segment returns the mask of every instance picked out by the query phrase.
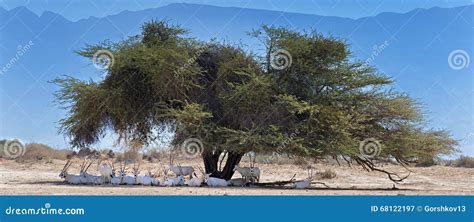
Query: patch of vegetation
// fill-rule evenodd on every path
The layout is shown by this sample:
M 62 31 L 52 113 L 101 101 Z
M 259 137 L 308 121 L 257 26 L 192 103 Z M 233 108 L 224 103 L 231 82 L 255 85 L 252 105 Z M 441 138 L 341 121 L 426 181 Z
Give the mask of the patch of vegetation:
M 438 165 L 438 162 L 433 158 L 424 158 L 420 160 L 415 163 L 415 167 L 430 167 L 436 165 Z
M 150 162 L 157 162 L 160 160 L 162 160 L 168 158 L 168 154 L 164 151 L 162 151 L 157 149 L 154 149 L 150 150 L 146 151 L 148 152 L 143 153 L 142 158 L 144 160 L 146 160 Z
M 326 170 L 320 173 L 318 173 L 321 177 L 323 179 L 332 179 L 336 177 L 337 176 L 336 172 L 331 169 L 326 169 Z
M 60 160 L 66 160 L 68 155 L 72 153 L 72 151 L 64 150 L 60 150 L 54 149 L 44 144 L 32 143 L 33 144 L 28 144 L 26 145 L 25 154 L 21 156 L 16 159 L 17 162 L 31 162 L 44 161 L 45 163 L 52 162 L 53 159 Z
M 446 162 L 446 166 L 460 167 L 467 168 L 474 168 L 474 157 L 465 156 L 461 155 L 458 159 L 454 160 L 449 160 L 451 161 Z
M 374 170 L 386 173 L 391 180 L 400 181 L 404 178 L 377 168 L 370 158 L 361 157 L 360 147 L 374 147 L 378 158 L 392 158 L 401 164 L 408 164 L 408 159 L 422 157 L 434 157 L 455 152 L 457 143 L 446 131 L 426 130 L 421 127 L 425 122 L 419 104 L 407 95 L 394 89 L 392 78 L 366 63 L 353 58 L 348 44 L 343 40 L 313 32 L 300 32 L 282 27 L 264 26 L 249 33 L 266 49 L 264 55 L 259 56 L 239 46 L 215 41 L 203 42 L 186 35 L 188 31 L 164 21 L 151 21 L 144 24 L 140 34 L 117 42 L 104 42 L 84 47 L 77 53 L 88 59 L 94 58 L 98 50 L 109 50 L 114 56 L 114 65 L 107 68 L 104 78 L 98 81 L 86 80 L 65 76 L 52 80 L 60 89 L 55 93 L 58 104 L 67 111 L 66 117 L 60 120 L 60 132 L 69 137 L 72 147 L 80 148 L 99 142 L 108 129 L 117 133 L 120 142 L 130 143 L 134 154 L 143 146 L 172 133 L 172 145 L 182 145 L 191 138 L 198 138 L 203 163 L 207 172 L 218 178 L 230 179 L 234 173 L 233 169 L 247 152 L 264 153 L 278 152 L 309 158 L 320 158 L 328 155 L 339 156 L 352 160 L 367 170 Z M 221 169 L 219 158 L 223 153 L 227 153 L 225 166 Z M 308 161 L 303 158 L 295 158 L 295 165 L 307 165 Z M 371 146 L 363 145 L 368 138 L 376 138 Z

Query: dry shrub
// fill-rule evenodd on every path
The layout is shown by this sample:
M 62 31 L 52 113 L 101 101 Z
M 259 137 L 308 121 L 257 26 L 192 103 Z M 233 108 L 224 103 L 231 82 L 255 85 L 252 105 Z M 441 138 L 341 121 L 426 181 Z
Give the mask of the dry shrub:
M 165 151 L 161 151 L 156 149 L 151 149 L 153 150 L 149 150 L 143 154 L 142 158 L 144 159 L 142 160 L 146 160 L 150 162 L 156 162 L 162 159 L 164 159 L 168 157 L 168 155 Z
M 331 169 L 326 169 L 325 171 L 318 173 L 322 179 L 332 179 L 336 177 L 336 172 Z
M 140 156 L 140 154 L 135 150 L 129 150 L 122 153 L 118 153 L 114 156 L 116 156 L 116 160 L 117 162 L 121 162 L 125 161 L 132 162 L 139 160 Z
M 446 166 L 460 167 L 469 168 L 474 168 L 474 157 L 465 156 L 461 155 L 458 159 L 454 160 L 447 161 Z
M 100 155 L 107 158 L 114 159 L 116 154 L 115 153 L 113 150 L 109 150 L 105 149 L 105 150 L 100 151 Z
M 72 153 L 71 151 L 65 150 L 57 150 L 50 147 L 46 145 L 42 144 L 32 143 L 34 144 L 28 144 L 26 145 L 25 154 L 21 156 L 16 159 L 17 162 L 25 162 L 40 161 L 44 161 L 47 163 L 51 163 L 53 159 L 62 160 L 66 160 L 68 154 Z
M 420 160 L 416 162 L 415 167 L 430 167 L 438 164 L 437 163 L 433 158 L 423 158 L 425 159 L 420 159 Z
M 293 164 L 301 167 L 305 167 L 309 165 L 308 161 L 303 157 L 296 156 L 294 160 L 293 159 Z

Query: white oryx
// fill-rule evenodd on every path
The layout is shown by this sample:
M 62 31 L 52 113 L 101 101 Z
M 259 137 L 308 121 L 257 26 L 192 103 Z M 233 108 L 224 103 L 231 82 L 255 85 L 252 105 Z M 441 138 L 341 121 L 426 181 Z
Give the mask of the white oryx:
M 155 174 L 152 173 L 150 169 L 149 168 L 147 175 L 143 176 L 140 176 L 140 180 L 139 178 L 140 184 L 147 186 L 157 186 L 161 183 L 156 179 L 155 178 Z
M 240 187 L 245 186 L 246 182 L 245 183 L 245 179 L 241 178 L 236 178 L 228 180 L 229 186 L 233 186 Z
M 93 163 L 93 161 L 88 159 L 89 158 L 85 158 L 83 161 L 83 164 L 82 162 L 80 172 L 81 180 L 81 184 L 85 184 L 89 185 L 92 184 L 96 184 L 101 181 L 99 181 L 100 176 L 90 175 L 92 174 L 87 173 L 87 171 Z
M 253 183 L 256 181 L 257 182 L 259 182 L 260 178 L 260 169 L 257 167 L 243 167 L 235 166 L 233 170 L 238 172 L 241 174 L 244 181 L 244 183 L 250 182 Z
M 205 181 L 207 185 L 207 186 L 214 187 L 224 187 L 229 185 L 229 182 L 223 179 L 212 177 L 209 176 L 212 174 L 205 174 Z
M 122 184 L 129 185 L 134 185 L 138 184 L 137 177 L 136 177 L 139 173 L 139 165 L 138 163 L 138 168 L 135 162 L 134 164 L 133 169 L 133 176 L 125 175 L 122 178 Z M 125 162 L 124 164 L 126 164 Z
M 181 166 L 180 164 L 176 165 L 173 164 L 174 160 L 172 153 L 170 153 L 170 160 L 169 169 L 177 176 L 190 176 L 191 179 L 194 171 L 194 168 L 191 166 Z
M 250 162 L 249 160 L 250 166 L 251 167 L 245 167 L 235 166 L 233 170 L 238 172 L 241 174 L 244 181 L 244 185 L 247 183 L 253 183 L 257 182 L 258 183 L 260 179 L 260 174 L 261 172 L 259 168 L 257 167 L 255 167 L 256 157 L 256 156 L 253 152 L 249 152 L 247 155 L 249 156 Z M 252 156 L 253 154 L 254 158 L 252 160 Z
M 204 182 L 205 178 L 205 174 L 204 170 L 201 169 L 203 168 L 198 167 L 198 168 L 202 174 L 202 176 L 200 176 L 200 177 L 195 174 L 195 177 L 191 178 L 188 182 L 188 186 L 195 187 L 200 187 Z
M 97 171 L 98 170 L 102 177 L 104 181 L 104 183 L 111 183 L 112 176 L 114 172 L 113 171 L 113 167 L 111 163 L 107 161 L 107 163 L 102 163 L 101 165 L 99 160 Z
M 168 170 L 165 169 L 163 173 L 164 177 L 164 185 L 167 186 L 183 186 L 184 184 L 184 176 L 181 175 L 176 177 L 168 177 L 169 168 Z
M 112 164 L 112 176 L 111 183 L 114 185 L 118 185 L 123 184 L 123 179 L 126 175 L 126 171 L 125 164 L 122 164 L 122 162 L 120 162 L 120 166 L 119 173 L 117 176 L 115 170 L 113 163 Z
M 308 169 L 308 178 L 305 179 L 300 181 L 295 181 L 292 187 L 296 189 L 306 189 L 310 187 L 313 179 L 313 173 L 312 169 Z
M 81 184 L 82 182 L 81 176 L 79 175 L 70 174 L 69 175 L 68 170 L 72 163 L 71 160 L 68 160 L 65 165 L 61 171 L 59 175 L 59 177 L 64 179 L 65 181 L 66 182 L 72 184 Z

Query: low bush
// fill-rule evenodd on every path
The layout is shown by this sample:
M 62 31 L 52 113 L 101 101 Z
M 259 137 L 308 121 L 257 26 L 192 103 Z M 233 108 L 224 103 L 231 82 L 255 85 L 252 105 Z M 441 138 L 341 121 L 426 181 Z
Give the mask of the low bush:
M 452 160 L 446 162 L 446 166 L 460 167 L 467 168 L 474 168 L 474 157 L 465 156 L 461 155 L 458 159 Z

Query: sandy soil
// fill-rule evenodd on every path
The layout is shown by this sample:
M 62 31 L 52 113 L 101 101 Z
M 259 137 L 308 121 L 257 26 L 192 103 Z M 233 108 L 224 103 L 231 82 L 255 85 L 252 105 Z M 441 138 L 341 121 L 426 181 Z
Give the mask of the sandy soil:
M 425 168 L 413 168 L 410 177 L 403 182 L 396 185 L 397 189 L 393 189 L 394 183 L 389 180 L 385 174 L 376 172 L 367 172 L 357 167 L 352 168 L 345 166 L 314 164 L 317 173 L 329 168 L 336 172 L 337 176 L 332 179 L 325 179 L 319 178 L 317 181 L 326 183 L 330 188 L 315 184 L 312 189 L 297 190 L 286 188 L 232 187 L 224 188 L 215 188 L 201 187 L 197 188 L 187 187 L 156 187 L 134 186 L 115 186 L 107 185 L 101 186 L 69 185 L 62 182 L 58 175 L 66 161 L 55 160 L 49 163 L 40 163 L 20 164 L 11 160 L 0 160 L 0 195 L 474 195 L 474 169 L 437 166 Z M 308 176 L 306 171 L 293 165 L 259 164 L 262 171 L 261 182 L 288 180 L 296 173 L 296 179 L 302 179 Z M 385 166 L 384 169 L 393 171 L 404 172 L 403 168 L 396 166 Z M 69 173 L 77 173 L 80 162 L 76 160 Z M 148 164 L 142 167 L 144 173 L 148 167 L 158 169 L 161 164 Z

